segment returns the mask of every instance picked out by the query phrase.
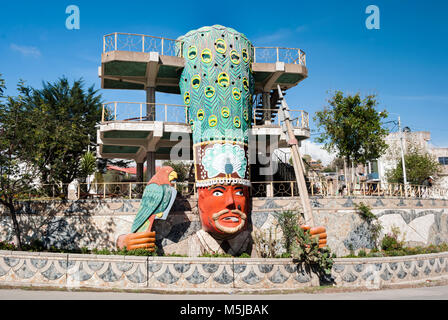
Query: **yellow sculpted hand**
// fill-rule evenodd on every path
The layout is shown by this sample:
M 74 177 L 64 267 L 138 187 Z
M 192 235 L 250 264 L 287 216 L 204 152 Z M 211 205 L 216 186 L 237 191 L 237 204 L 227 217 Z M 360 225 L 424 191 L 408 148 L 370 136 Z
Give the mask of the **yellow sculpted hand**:
M 145 249 L 149 251 L 155 251 L 155 232 L 139 232 L 137 233 L 131 233 L 126 235 L 122 235 L 118 238 L 117 243 L 117 247 L 122 250 L 125 246 L 129 250 L 141 249 Z
M 306 225 L 302 225 L 301 228 L 306 231 L 307 230 L 309 230 L 312 237 L 313 238 L 317 237 L 319 240 L 319 248 L 322 248 L 326 246 L 327 242 L 327 237 L 326 228 L 322 226 L 320 226 L 312 228 L 310 226 Z

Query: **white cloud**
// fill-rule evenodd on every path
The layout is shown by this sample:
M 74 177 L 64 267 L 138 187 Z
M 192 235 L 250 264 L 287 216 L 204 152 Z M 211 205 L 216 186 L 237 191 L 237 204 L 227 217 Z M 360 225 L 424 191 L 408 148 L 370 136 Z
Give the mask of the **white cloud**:
M 41 55 L 41 53 L 39 49 L 35 47 L 29 46 L 24 46 L 13 44 L 11 44 L 10 47 L 12 50 L 18 52 L 24 56 L 35 57 L 40 57 Z
M 335 158 L 335 154 L 331 154 L 324 150 L 322 146 L 311 142 L 312 141 L 306 140 L 308 141 L 302 141 L 302 146 L 300 147 L 300 151 L 302 155 L 302 156 L 306 154 L 307 154 L 311 156 L 313 160 L 321 160 L 323 165 L 327 165 L 331 163 L 331 161 Z

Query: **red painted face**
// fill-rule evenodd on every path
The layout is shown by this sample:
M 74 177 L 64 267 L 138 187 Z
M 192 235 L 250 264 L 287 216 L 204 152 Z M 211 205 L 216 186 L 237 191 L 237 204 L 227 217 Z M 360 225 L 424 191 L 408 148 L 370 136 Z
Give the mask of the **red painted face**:
M 249 190 L 247 186 L 235 185 L 218 185 L 208 188 L 198 188 L 198 204 L 203 230 L 210 233 L 216 237 L 221 239 L 230 238 L 236 235 L 240 232 L 245 229 L 248 220 L 249 202 Z

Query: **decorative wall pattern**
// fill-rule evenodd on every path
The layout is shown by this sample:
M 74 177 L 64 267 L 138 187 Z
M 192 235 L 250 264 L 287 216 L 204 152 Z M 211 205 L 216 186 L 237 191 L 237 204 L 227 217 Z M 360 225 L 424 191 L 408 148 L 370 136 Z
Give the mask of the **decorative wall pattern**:
M 350 247 L 357 251 L 362 248 L 371 248 L 372 244 L 366 224 L 354 210 L 354 204 L 362 201 L 370 206 L 383 225 L 383 233 L 390 232 L 392 227 L 399 227 L 406 242 L 412 245 L 424 245 L 448 242 L 448 202 L 444 200 L 420 199 L 394 199 L 380 198 L 374 199 L 364 198 L 312 198 L 316 223 L 327 228 L 329 247 L 338 256 L 348 255 Z M 63 202 L 49 201 L 22 203 L 20 219 L 24 227 L 25 241 L 41 238 L 47 245 L 113 249 L 117 237 L 128 232 L 139 206 L 139 200 L 80 200 Z M 187 254 L 189 247 L 189 238 L 201 229 L 196 198 L 177 198 L 173 206 L 172 211 L 166 221 L 159 220 L 154 223 L 157 247 L 165 253 Z M 300 208 L 300 198 L 257 198 L 252 200 L 251 227 L 254 231 L 267 230 L 276 225 L 275 212 Z M 12 228 L 9 216 L 1 211 L 4 209 L 0 205 L 0 240 L 12 241 Z
M 295 263 L 289 259 L 249 259 L 227 258 L 193 258 L 106 256 L 0 251 L 0 285 L 17 285 L 54 286 L 72 288 L 88 287 L 99 288 L 146 289 L 165 291 L 193 291 L 212 292 L 282 290 L 290 290 L 319 285 L 320 281 L 318 276 L 303 265 Z M 336 259 L 332 272 L 332 277 L 335 284 L 342 287 L 380 288 L 385 285 L 408 284 L 448 278 L 448 253 L 388 258 Z

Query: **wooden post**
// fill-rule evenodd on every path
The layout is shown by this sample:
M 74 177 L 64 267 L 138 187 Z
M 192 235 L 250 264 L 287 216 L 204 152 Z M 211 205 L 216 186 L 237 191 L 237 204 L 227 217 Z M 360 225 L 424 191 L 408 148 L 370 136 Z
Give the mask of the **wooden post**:
M 142 52 L 145 52 L 145 37 L 146 36 L 142 35 Z
M 129 199 L 132 199 L 132 183 L 129 183 Z
M 117 51 L 117 39 L 118 35 L 119 34 L 115 33 L 115 45 L 114 43 L 115 47 L 115 51 Z
M 295 138 L 290 122 L 289 118 L 283 117 L 286 125 L 287 134 L 289 141 L 287 141 L 290 147 L 293 161 L 293 165 L 299 189 L 300 197 L 302 205 L 304 212 L 305 223 L 314 226 L 314 220 L 312 215 L 312 211 L 305 180 L 304 175 L 304 170 L 299 148 L 297 139 Z M 282 112 L 289 109 L 284 98 L 281 100 L 282 106 L 279 111 Z M 279 85 L 277 85 L 277 88 L 280 98 L 283 98 L 283 94 Z

